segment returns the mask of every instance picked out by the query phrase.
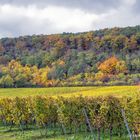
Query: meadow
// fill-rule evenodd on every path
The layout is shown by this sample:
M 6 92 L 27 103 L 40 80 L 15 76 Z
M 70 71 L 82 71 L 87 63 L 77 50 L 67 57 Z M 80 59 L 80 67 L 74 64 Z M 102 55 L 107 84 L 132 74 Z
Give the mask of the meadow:
M 0 97 L 21 97 L 32 96 L 41 95 L 56 96 L 60 96 L 69 97 L 74 95 L 75 96 L 83 95 L 84 96 L 106 96 L 111 95 L 119 97 L 120 96 L 132 96 L 139 93 L 140 91 L 140 87 L 136 86 L 113 86 L 99 87 L 94 86 L 96 87 L 60 87 L 42 88 L 1 88 L 0 91 Z

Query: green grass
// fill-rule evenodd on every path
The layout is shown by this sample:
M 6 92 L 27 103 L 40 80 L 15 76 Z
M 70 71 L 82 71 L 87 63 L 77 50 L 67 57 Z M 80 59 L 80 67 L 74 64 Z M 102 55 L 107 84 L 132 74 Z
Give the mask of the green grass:
M 136 86 L 110 86 L 106 87 L 62 87 L 44 88 L 4 88 L 6 89 L 2 88 L 0 90 L 0 97 L 17 97 L 15 96 L 21 97 L 30 96 L 41 95 L 58 96 L 63 96 L 65 97 L 81 95 L 82 94 L 84 96 L 104 96 L 108 95 L 121 96 L 132 96 L 140 93 L 140 87 Z
M 50 129 L 47 130 L 47 135 L 45 135 L 45 130 L 43 129 L 32 129 L 26 130 L 23 132 L 19 130 L 16 128 L 14 128 L 10 131 L 7 130 L 9 129 L 3 126 L 0 126 L 0 140 L 93 140 L 93 135 L 91 133 L 85 132 L 75 134 L 71 134 L 63 135 L 61 134 L 61 130 L 59 129 L 58 128 L 56 132 L 54 135 L 54 131 Z M 119 136 L 114 136 L 112 140 L 129 140 L 129 137 L 127 136 L 117 137 Z M 101 134 L 101 140 L 111 140 L 109 139 L 109 135 L 107 132 L 106 135 Z M 97 135 L 96 133 L 96 137 L 97 139 Z M 43 135 L 41 135 L 42 132 Z M 40 132 L 41 130 L 41 133 Z
M 51 88 L 1 88 L 0 91 L 0 97 L 17 97 L 15 96 L 22 97 L 28 96 L 43 95 L 58 95 L 72 93 L 85 91 L 93 89 L 93 87 L 55 87 Z

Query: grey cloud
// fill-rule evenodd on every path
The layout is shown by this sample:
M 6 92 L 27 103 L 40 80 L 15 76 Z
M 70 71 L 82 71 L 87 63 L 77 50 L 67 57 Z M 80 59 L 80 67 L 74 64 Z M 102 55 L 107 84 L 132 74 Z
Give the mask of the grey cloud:
M 49 34 L 53 32 L 54 32 L 55 28 L 53 28 L 54 25 L 48 20 L 46 19 L 45 21 L 41 22 L 42 23 L 36 21 L 32 21 L 32 19 L 28 18 L 25 16 L 18 17 L 20 16 L 10 17 L 11 16 L 2 18 L 0 16 L 0 37 L 11 37 L 16 36 L 14 37 L 21 35 L 25 35 L 40 34 L 44 34 L 49 33 Z
M 134 13 L 140 14 L 139 11 L 140 13 L 140 0 L 136 0 L 136 1 L 133 7 L 132 6 L 133 10 L 134 11 L 136 12 Z
M 140 13 L 139 15 L 140 0 L 136 0 L 136 3 L 132 4 L 133 5 L 127 3 L 134 1 L 118 0 L 0 0 L 0 37 L 6 37 L 23 35 L 42 34 L 60 33 L 63 32 L 74 32 L 85 31 L 86 29 L 93 30 L 101 28 L 117 26 L 127 26 L 140 24 Z M 46 12 L 47 6 L 51 6 L 52 5 L 56 6 L 65 7 L 69 9 L 66 9 L 72 13 L 73 8 L 79 9 L 83 11 L 91 12 L 87 14 L 89 14 L 89 19 L 91 18 L 92 19 L 92 11 L 97 17 L 93 20 L 93 25 L 92 23 L 88 25 L 88 23 L 92 22 L 91 20 L 90 20 L 84 24 L 80 24 L 81 20 L 81 15 L 78 19 L 78 15 L 75 17 L 79 20 L 78 26 L 74 24 L 72 24 L 68 22 L 62 21 L 67 18 L 63 18 L 63 10 L 59 17 L 55 15 L 57 12 L 61 12 L 61 10 L 59 11 L 56 7 L 56 10 L 53 14 L 53 12 L 49 15 L 53 17 L 51 18 L 47 18 L 50 16 L 48 16 L 41 18 L 42 14 L 42 13 Z M 10 5 L 10 8 L 13 7 L 9 13 L 8 10 L 10 9 L 6 8 L 5 10 L 1 10 L 1 9 L 5 3 L 6 4 Z M 74 19 L 71 17 L 75 14 L 70 15 L 68 12 L 68 16 L 65 12 L 64 16 L 67 17 L 71 20 Z M 34 5 L 38 7 L 35 7 L 35 11 L 33 9 L 29 7 L 27 7 L 31 5 Z M 11 12 L 14 8 L 18 8 L 19 9 L 12 12 Z M 22 11 L 21 14 L 16 14 L 17 11 Z M 29 17 L 28 15 L 28 11 L 26 14 L 26 10 L 27 8 L 27 12 L 30 8 Z M 32 17 L 32 11 L 34 15 L 34 12 L 36 11 L 35 16 Z M 86 16 L 87 13 L 82 12 L 83 16 Z M 114 9 L 116 10 L 110 12 L 107 10 L 112 10 L 110 9 Z M 42 10 L 41 7 L 46 7 Z M 58 21 L 62 18 L 61 22 Z M 64 27 L 60 24 L 63 23 Z M 17 7 L 19 6 L 25 6 L 23 7 Z M 106 13 L 104 14 L 98 14 L 100 13 Z M 48 13 L 45 14 L 49 14 L 49 11 Z M 77 14 L 77 12 L 74 13 Z
M 33 5 L 44 7 L 46 7 L 50 5 L 59 6 L 61 6 L 71 8 L 75 8 L 84 10 L 90 12 L 88 11 L 92 11 L 96 13 L 100 13 L 104 12 L 113 8 L 115 8 L 115 9 L 120 6 L 123 0 L 1 0 L 0 3 L 3 4 L 7 4 L 20 5 L 24 6 Z

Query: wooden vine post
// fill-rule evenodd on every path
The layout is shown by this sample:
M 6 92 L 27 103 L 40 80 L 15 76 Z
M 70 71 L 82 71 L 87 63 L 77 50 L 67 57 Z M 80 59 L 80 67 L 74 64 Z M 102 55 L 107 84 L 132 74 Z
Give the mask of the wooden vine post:
M 85 108 L 83 108 L 83 113 L 85 117 L 86 123 L 90 131 L 93 135 L 94 140 L 96 140 L 95 136 L 94 136 L 92 127 L 90 122 Z
M 122 108 L 121 111 L 124 121 L 126 127 L 130 138 L 130 140 L 133 140 L 132 134 L 131 134 L 127 120 L 125 114 L 125 112 Z

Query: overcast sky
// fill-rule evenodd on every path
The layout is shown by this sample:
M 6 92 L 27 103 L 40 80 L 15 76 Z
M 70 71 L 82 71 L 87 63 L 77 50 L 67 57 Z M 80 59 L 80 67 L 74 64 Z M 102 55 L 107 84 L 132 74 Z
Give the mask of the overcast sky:
M 92 30 L 109 27 L 121 26 L 134 26 L 140 24 L 140 0 L 0 0 L 0 37 L 12 37 L 24 35 L 41 34 L 47 34 L 67 32 L 79 32 Z

